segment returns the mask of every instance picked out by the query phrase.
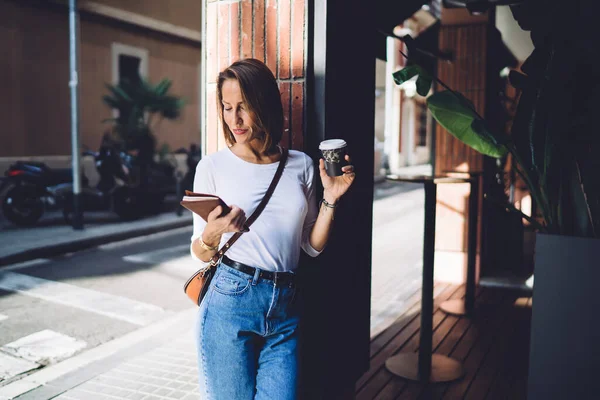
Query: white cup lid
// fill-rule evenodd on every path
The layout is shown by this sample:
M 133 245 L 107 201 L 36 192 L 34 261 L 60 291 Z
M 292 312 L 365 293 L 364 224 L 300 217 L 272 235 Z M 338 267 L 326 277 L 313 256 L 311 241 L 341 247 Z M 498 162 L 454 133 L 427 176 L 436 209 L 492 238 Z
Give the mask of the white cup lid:
M 321 150 L 332 150 L 345 147 L 347 146 L 347 144 L 344 140 L 340 139 L 329 139 L 331 140 L 326 140 L 321 142 L 319 146 L 320 151 Z

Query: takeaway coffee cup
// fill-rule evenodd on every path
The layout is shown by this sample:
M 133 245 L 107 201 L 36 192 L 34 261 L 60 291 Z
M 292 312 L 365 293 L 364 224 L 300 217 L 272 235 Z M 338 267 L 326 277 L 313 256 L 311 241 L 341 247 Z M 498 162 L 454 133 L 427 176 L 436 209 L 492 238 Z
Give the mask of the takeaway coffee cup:
M 338 176 L 343 175 L 342 167 L 348 164 L 345 159 L 347 143 L 341 139 L 331 139 L 320 142 L 319 148 L 325 161 L 325 167 L 328 176 Z

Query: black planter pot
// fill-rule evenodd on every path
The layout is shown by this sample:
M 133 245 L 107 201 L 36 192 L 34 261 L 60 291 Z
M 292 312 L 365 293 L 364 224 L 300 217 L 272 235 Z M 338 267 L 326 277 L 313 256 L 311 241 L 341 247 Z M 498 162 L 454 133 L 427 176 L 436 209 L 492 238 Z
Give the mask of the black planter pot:
M 600 299 L 600 240 L 543 234 L 537 234 L 535 251 L 535 276 L 534 281 L 528 385 L 528 400 L 596 399 L 600 398 Z

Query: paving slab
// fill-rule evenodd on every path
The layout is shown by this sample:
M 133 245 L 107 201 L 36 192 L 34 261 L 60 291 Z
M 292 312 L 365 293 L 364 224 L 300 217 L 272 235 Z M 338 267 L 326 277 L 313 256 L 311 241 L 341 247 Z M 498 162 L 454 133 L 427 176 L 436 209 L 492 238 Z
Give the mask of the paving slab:
M 25 360 L 31 361 L 41 365 L 46 365 L 60 361 L 73 355 L 88 346 L 86 342 L 74 338 L 51 330 L 46 329 L 21 338 L 16 341 L 12 342 L 0 347 L 3 352 Z

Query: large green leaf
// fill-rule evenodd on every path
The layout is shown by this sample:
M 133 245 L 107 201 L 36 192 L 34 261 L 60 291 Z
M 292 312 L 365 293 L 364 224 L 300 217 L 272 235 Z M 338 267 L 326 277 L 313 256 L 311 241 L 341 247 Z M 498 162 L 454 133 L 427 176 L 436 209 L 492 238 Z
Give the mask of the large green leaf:
M 400 70 L 393 73 L 393 77 L 396 84 L 400 85 L 411 79 L 415 76 L 423 72 L 422 68 L 415 64 L 406 66 Z
M 427 104 L 437 122 L 445 128 L 448 132 L 467 145 L 482 154 L 496 158 L 500 158 L 506 155 L 508 150 L 502 143 L 504 139 L 495 135 L 486 128 L 482 120 L 478 117 L 471 104 L 465 97 L 458 93 L 454 93 L 449 91 L 443 91 L 432 94 L 427 100 Z
M 397 85 L 401 85 L 406 82 L 412 79 L 413 77 L 418 76 L 416 84 L 417 93 L 422 96 L 427 96 L 430 90 L 432 84 L 433 78 L 423 68 L 416 64 L 411 64 L 406 66 L 402 69 L 393 73 L 394 80 Z
M 432 82 L 432 77 L 425 73 L 421 73 L 416 81 L 416 85 L 417 93 L 422 96 L 425 97 L 427 96 L 431 88 Z

